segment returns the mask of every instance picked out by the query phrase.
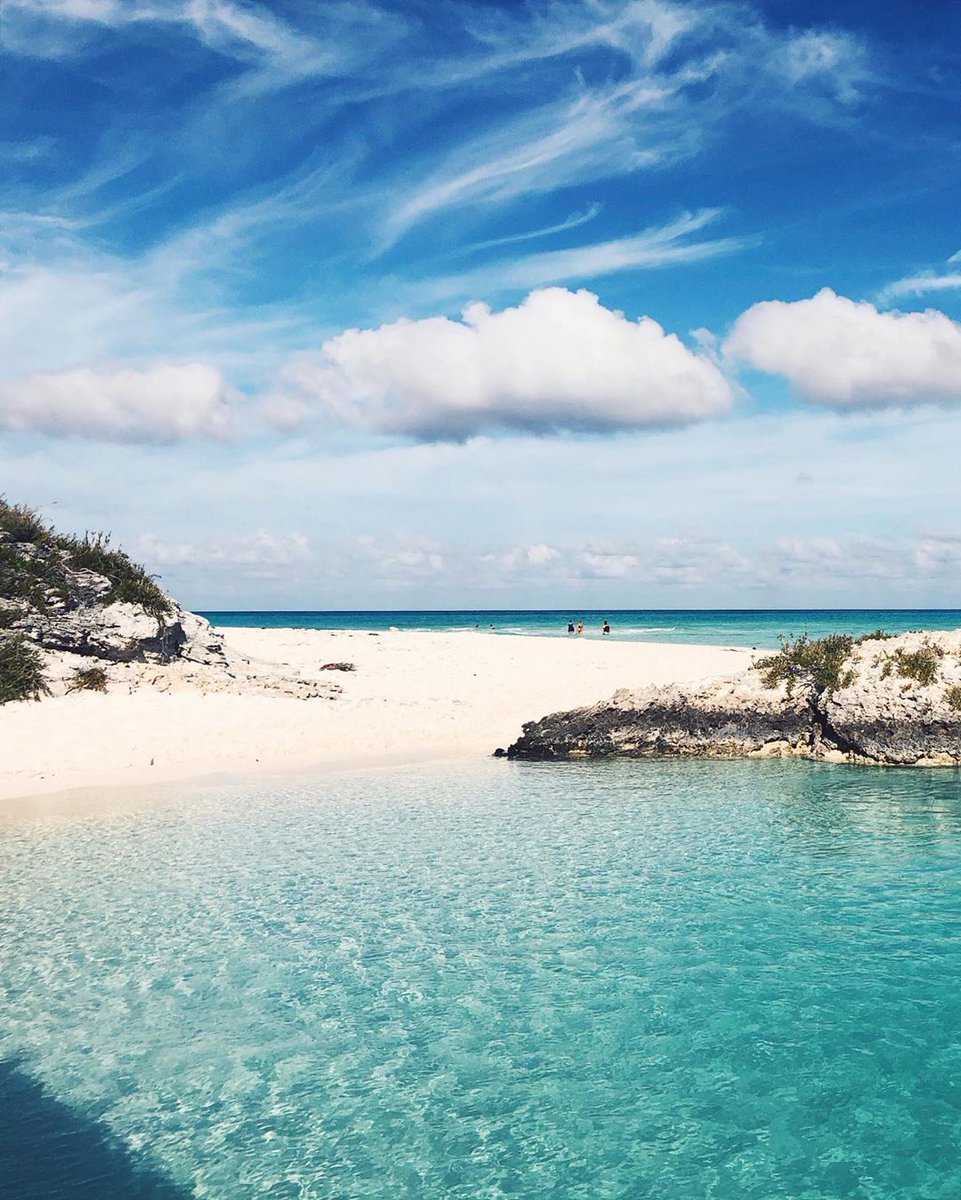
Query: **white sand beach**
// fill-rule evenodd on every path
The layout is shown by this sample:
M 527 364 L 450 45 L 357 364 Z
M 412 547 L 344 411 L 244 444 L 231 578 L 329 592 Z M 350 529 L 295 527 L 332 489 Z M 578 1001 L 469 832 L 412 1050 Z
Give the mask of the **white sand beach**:
M 125 785 L 337 766 L 371 766 L 430 759 L 486 756 L 517 738 L 524 721 L 605 698 L 618 688 L 706 679 L 741 671 L 753 658 L 751 651 L 717 647 L 474 633 L 323 631 L 243 628 L 223 630 L 229 653 L 249 657 L 261 680 L 276 681 L 276 690 L 224 688 L 179 674 L 179 666 L 123 668 L 106 695 L 87 692 L 0 707 L 0 800 L 84 787 Z M 284 694 L 285 681 L 299 678 L 341 688 L 332 695 L 306 699 Z M 353 662 L 354 672 L 320 671 L 324 663 Z

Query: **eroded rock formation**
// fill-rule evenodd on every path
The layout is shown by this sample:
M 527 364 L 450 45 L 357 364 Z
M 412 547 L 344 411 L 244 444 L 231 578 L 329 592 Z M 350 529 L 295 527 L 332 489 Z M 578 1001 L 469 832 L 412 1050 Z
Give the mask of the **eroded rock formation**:
M 819 686 L 804 677 L 770 686 L 761 665 L 722 681 L 684 687 L 671 686 L 619 691 L 610 699 L 582 709 L 553 714 L 524 725 L 522 736 L 508 748 L 508 758 L 558 760 L 617 757 L 747 757 L 802 756 L 838 761 L 898 765 L 961 765 L 961 632 L 946 633 L 915 633 L 854 643 L 839 675 L 838 686 Z
M 293 677 L 276 664 L 260 663 L 227 650 L 223 637 L 205 619 L 182 608 L 122 552 L 111 548 L 106 537 L 75 538 L 57 534 L 29 510 L 0 500 L 0 651 L 17 644 L 24 648 L 33 673 L 18 693 L 16 679 L 0 679 L 0 700 L 36 697 L 89 687 L 98 690 L 147 686 L 162 691 L 189 687 L 209 691 L 266 691 L 304 698 L 336 695 L 341 689 L 335 684 Z M 22 669 L 23 655 L 10 667 L 0 652 L 0 670 Z

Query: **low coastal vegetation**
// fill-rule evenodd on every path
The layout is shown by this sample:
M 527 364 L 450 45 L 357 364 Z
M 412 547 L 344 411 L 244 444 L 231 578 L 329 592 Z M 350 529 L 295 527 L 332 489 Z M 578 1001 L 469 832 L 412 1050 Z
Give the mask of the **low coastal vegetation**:
M 806 633 L 793 638 L 784 638 L 779 653 L 759 659 L 755 666 L 760 673 L 763 685 L 772 689 L 784 684 L 789 697 L 799 685 L 820 695 L 848 686 L 855 681 L 855 672 L 845 665 L 858 639 L 846 634 L 833 634 L 820 639 L 810 639 Z
M 24 601 L 41 612 L 53 603 L 69 601 L 71 584 L 68 571 L 89 570 L 105 578 L 111 586 L 101 603 L 125 602 L 135 604 L 159 620 L 171 613 L 171 602 L 152 577 L 121 550 L 111 547 L 109 534 L 86 532 L 82 538 L 58 533 L 33 510 L 23 505 L 13 505 L 0 497 L 0 598 L 10 601 Z
M 105 670 L 100 667 L 78 668 L 71 677 L 66 692 L 90 691 L 107 692 L 108 677 Z
M 10 503 L 0 496 L 0 703 L 39 697 L 46 692 L 41 653 L 31 641 L 30 626 L 92 601 L 104 606 L 118 602 L 131 603 L 161 623 L 174 612 L 172 603 L 153 578 L 124 552 L 111 546 L 109 534 L 87 532 L 82 538 L 59 533 L 28 506 Z M 106 688 L 106 676 L 100 667 L 76 672 L 72 690 Z
M 778 653 L 758 660 L 756 665 L 765 687 L 774 688 L 784 684 L 790 696 L 798 686 L 808 689 L 818 696 L 849 686 L 857 680 L 856 670 L 847 663 L 855 647 L 864 642 L 886 640 L 891 636 L 879 629 L 856 638 L 849 635 L 835 634 L 819 639 L 811 639 L 805 634 L 784 640 Z M 880 679 L 886 679 L 894 675 L 928 688 L 938 680 L 945 651 L 941 647 L 926 640 L 914 649 L 896 648 L 893 653 L 882 652 L 875 660 L 875 665 L 880 667 Z M 950 707 L 961 708 L 961 688 L 957 688 L 958 702 Z
M 44 675 L 41 655 L 23 634 L 0 634 L 0 705 L 17 700 L 38 699 L 48 691 Z
M 751 667 L 738 675 L 698 682 L 621 690 L 608 700 L 526 723 L 521 737 L 506 750 L 509 758 L 549 761 L 618 757 L 627 758 L 696 757 L 809 758 L 838 763 L 961 768 L 961 629 L 946 631 L 910 631 L 885 640 L 878 631 L 860 638 L 840 633 L 815 640 L 806 635 L 783 640 L 779 651 L 755 660 Z
M 940 647 L 926 641 L 914 651 L 908 651 L 901 649 L 896 650 L 893 655 L 884 657 L 881 673 L 881 679 L 887 678 L 895 672 L 899 677 L 912 680 L 923 686 L 929 686 L 935 682 L 939 675 L 944 652 Z

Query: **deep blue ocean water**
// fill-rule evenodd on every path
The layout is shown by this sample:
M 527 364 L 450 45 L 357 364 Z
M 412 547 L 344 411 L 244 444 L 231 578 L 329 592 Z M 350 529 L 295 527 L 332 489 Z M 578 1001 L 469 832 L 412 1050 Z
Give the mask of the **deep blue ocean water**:
M 430 767 L 173 791 L 113 808 L 0 816 L 0 1194 L 7 1200 L 318 1198 L 763 1200 L 847 1197 L 956 1200 L 961 1191 L 961 790 L 956 771 L 898 771 L 790 762 L 664 762 L 548 765 L 486 761 L 472 768 Z
M 494 633 L 567 636 L 567 621 L 585 621 L 585 636 L 601 637 L 601 625 L 606 618 L 611 623 L 613 639 L 725 645 L 765 648 L 776 647 L 780 637 L 805 633 L 815 638 L 838 632 L 859 635 L 881 628 L 891 634 L 921 629 L 946 630 L 961 628 L 961 610 L 885 610 L 881 609 L 771 610 L 563 610 L 355 611 L 308 612 L 270 611 L 203 612 L 214 625 L 278 628 L 387 630 L 391 629 L 449 631 L 478 629 Z

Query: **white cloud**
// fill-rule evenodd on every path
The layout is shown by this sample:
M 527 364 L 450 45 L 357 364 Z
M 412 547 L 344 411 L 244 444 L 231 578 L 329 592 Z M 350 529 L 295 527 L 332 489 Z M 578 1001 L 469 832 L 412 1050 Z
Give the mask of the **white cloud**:
M 595 219 L 604 207 L 598 202 L 592 202 L 581 212 L 575 212 L 559 223 L 523 232 L 476 242 L 463 248 L 463 253 L 473 253 L 480 250 L 543 238 L 579 227 Z
M 717 365 L 692 351 L 648 316 L 632 322 L 621 313 L 604 308 L 593 293 L 555 288 L 532 292 L 520 306 L 493 313 L 485 304 L 469 305 L 461 322 L 439 317 L 415 321 L 403 320 L 370 330 L 351 329 L 326 342 L 320 354 L 299 356 L 284 369 L 282 382 L 287 393 L 315 400 L 322 410 L 343 420 L 383 432 L 407 434 L 426 440 L 461 439 L 489 428 L 516 428 L 541 432 L 559 429 L 620 429 L 684 424 L 721 413 L 732 403 L 732 389 Z
M 880 312 L 872 303 L 852 301 L 825 288 L 810 299 L 796 302 L 769 301 L 756 304 L 739 317 L 724 347 L 725 355 L 766 372 L 785 376 L 800 396 L 813 402 L 844 409 L 961 401 L 961 326 L 936 309 L 920 313 Z
M 659 109 L 669 100 L 668 88 L 634 80 L 606 91 L 581 92 L 572 99 L 548 104 L 458 148 L 437 172 L 425 180 L 419 179 L 411 192 L 387 217 L 384 240 L 389 246 L 413 226 L 440 211 L 469 204 L 504 202 L 611 175 L 625 174 L 675 157 L 683 148 L 677 139 L 661 138 L 635 118 L 640 109 Z
M 936 574 L 946 572 L 957 574 L 961 563 L 961 534 L 939 534 L 925 536 L 918 540 L 913 549 L 914 567 L 923 572 Z
M 58 56 L 76 52 L 76 42 L 67 37 L 57 39 L 55 22 L 59 21 L 78 26 L 88 25 L 113 30 L 136 24 L 162 24 L 180 26 L 216 52 L 238 59 L 265 65 L 292 79 L 311 74 L 322 74 L 334 69 L 338 55 L 320 42 L 292 29 L 270 13 L 266 6 L 250 7 L 224 0 L 58 0 L 7 0 L 7 19 L 18 17 L 37 22 L 45 37 L 34 38 L 32 47 L 26 34 L 36 34 L 38 26 L 30 25 L 24 30 L 14 24 L 13 49 Z
M 926 273 L 900 279 L 889 284 L 879 294 L 882 300 L 893 299 L 907 295 L 922 295 L 928 293 L 961 289 L 961 273 L 948 273 L 942 274 Z
M 545 543 L 515 545 L 504 553 L 489 553 L 481 556 L 481 562 L 503 572 L 514 573 L 532 570 L 538 572 L 562 559 L 562 554 L 560 550 Z
M 79 436 L 121 441 L 172 441 L 197 437 L 226 437 L 230 431 L 230 404 L 233 394 L 217 371 L 206 365 L 161 363 L 146 370 L 95 371 L 85 367 L 58 373 L 36 374 L 0 384 L 0 429 L 62 436 Z
M 599 551 L 595 549 L 587 548 L 578 555 L 581 566 L 589 576 L 600 578 L 620 578 L 636 574 L 642 562 L 636 553 L 620 553 L 607 549 Z
M 827 88 L 840 102 L 849 103 L 858 98 L 863 87 L 871 78 L 864 49 L 850 34 L 815 29 L 786 35 L 779 45 L 775 43 L 766 65 L 768 71 L 780 76 L 790 87 L 819 84 Z
M 291 306 L 231 308 L 209 280 L 219 266 L 218 283 L 226 275 L 219 252 L 185 237 L 169 241 L 142 260 L 128 261 L 90 253 L 64 233 L 65 247 L 61 255 L 13 256 L 11 262 L 0 261 L 0 382 L 37 372 L 48 374 L 88 365 L 123 362 L 141 367 L 158 359 L 203 360 L 226 372 L 245 386 L 255 385 L 289 355 L 291 347 L 302 348 L 317 324 Z M 0 212 L 0 224 L 9 214 Z
M 198 542 L 168 541 L 151 534 L 141 537 L 137 546 L 137 553 L 148 565 L 161 567 L 189 565 L 196 566 L 224 565 L 229 566 L 289 566 L 299 564 L 311 558 L 311 550 L 308 538 L 299 532 L 277 535 L 262 528 L 249 533 L 226 538 L 210 539 Z
M 485 294 L 490 295 L 566 282 L 574 282 L 596 278 L 631 269 L 654 269 L 676 264 L 697 262 L 736 252 L 756 244 L 756 238 L 723 238 L 692 242 L 684 240 L 721 216 L 720 209 L 705 209 L 692 213 L 686 213 L 665 225 L 652 227 L 632 236 L 595 244 L 525 255 L 508 262 L 499 262 L 454 276 L 432 280 L 429 285 L 413 289 L 437 300 L 454 296 Z
M 550 102 L 517 110 L 509 118 L 452 147 L 436 161 L 388 188 L 388 210 L 382 235 L 388 247 L 415 226 L 450 209 L 495 206 L 586 181 L 625 176 L 694 155 L 709 130 L 737 109 L 749 106 L 790 108 L 814 119 L 835 119 L 835 111 L 859 98 L 872 76 L 865 49 L 853 35 L 816 28 L 783 32 L 770 28 L 749 5 L 664 3 L 659 0 L 598 0 L 582 5 L 553 5 L 532 16 L 493 14 L 484 26 L 475 16 L 468 27 L 489 50 L 473 60 L 420 66 L 418 82 L 453 87 L 470 79 L 567 57 L 576 71 L 574 88 L 552 89 Z M 590 53 L 617 61 L 617 72 L 595 76 Z
M 420 578 L 437 576 L 444 572 L 448 564 L 448 551 L 435 539 L 417 535 L 402 534 L 387 539 L 366 535 L 358 536 L 350 550 L 351 556 L 372 567 L 378 576 L 386 581 L 403 584 Z

